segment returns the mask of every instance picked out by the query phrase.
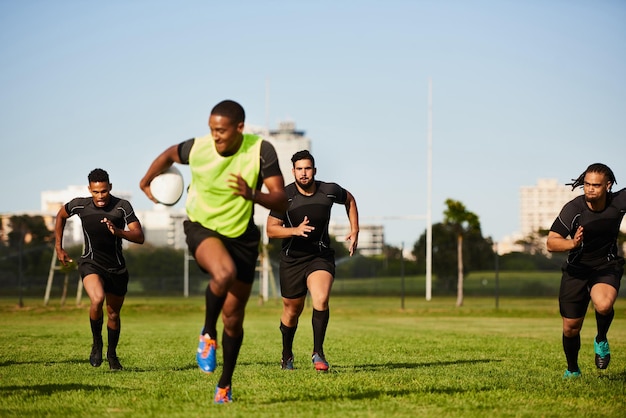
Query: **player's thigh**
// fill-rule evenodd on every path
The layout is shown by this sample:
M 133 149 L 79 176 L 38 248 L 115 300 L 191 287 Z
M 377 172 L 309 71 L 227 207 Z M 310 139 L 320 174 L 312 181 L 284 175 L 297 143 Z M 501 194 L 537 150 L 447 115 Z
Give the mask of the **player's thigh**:
M 561 281 L 559 293 L 559 307 L 560 313 L 563 318 L 567 318 L 576 319 L 584 317 L 590 300 L 590 296 L 588 286 L 588 279 L 584 278 L 571 276 L 567 271 L 564 271 Z
M 314 309 L 325 309 L 329 299 L 330 293 L 334 279 L 332 274 L 325 270 L 316 270 L 309 274 L 307 278 L 307 285 L 310 293 Z
M 93 273 L 87 275 L 83 277 L 83 287 L 90 299 L 94 303 L 103 303 L 105 296 L 104 288 L 102 279 L 98 274 Z
M 216 237 L 208 237 L 199 244 L 196 250 L 194 257 L 201 268 L 211 275 L 213 279 L 219 282 L 233 278 L 236 273 L 236 268 L 233 260 L 228 251 L 220 239 Z

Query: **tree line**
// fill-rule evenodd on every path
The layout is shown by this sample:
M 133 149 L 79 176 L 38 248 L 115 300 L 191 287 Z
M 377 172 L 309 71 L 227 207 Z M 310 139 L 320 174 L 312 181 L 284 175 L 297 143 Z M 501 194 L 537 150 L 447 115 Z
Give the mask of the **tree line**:
M 462 203 L 448 199 L 444 221 L 432 225 L 432 259 L 433 285 L 439 294 L 452 294 L 462 289 L 461 277 L 465 277 L 473 271 L 494 270 L 496 255 L 492 239 L 482 235 L 478 216 L 467 210 Z M 10 232 L 5 235 L 9 238 L 0 245 L 0 288 L 38 288 L 45 286 L 54 250 L 54 238 L 53 231 L 48 230 L 42 216 L 16 215 L 9 219 Z M 403 258 L 401 248 L 385 245 L 382 255 L 366 257 L 357 254 L 350 258 L 344 244 L 331 237 L 337 260 L 337 279 L 381 277 L 397 277 L 401 275 L 424 275 L 426 270 L 426 233 L 425 229 L 411 249 L 414 259 Z M 133 282 L 143 291 L 159 293 L 180 289 L 185 260 L 184 251 L 166 247 L 142 246 L 131 245 L 124 252 Z M 549 257 L 536 249 L 544 239 L 539 231 L 535 236 L 524 240 L 525 252 L 502 255 L 498 260 L 499 269 L 520 271 L 543 270 L 559 270 L 564 258 L 557 254 Z M 206 277 L 192 260 L 189 265 L 190 289 L 203 289 L 206 284 Z M 267 249 L 276 278 L 281 240 L 270 240 Z M 82 246 L 67 249 L 71 256 L 77 259 L 80 255 Z

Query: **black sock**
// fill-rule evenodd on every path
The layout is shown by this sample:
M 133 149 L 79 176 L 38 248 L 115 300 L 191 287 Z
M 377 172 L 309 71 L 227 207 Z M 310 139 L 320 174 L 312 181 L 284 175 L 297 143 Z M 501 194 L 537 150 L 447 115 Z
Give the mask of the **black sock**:
M 118 319 L 118 329 L 115 330 L 107 326 L 108 337 L 108 341 L 107 358 L 112 358 L 117 357 L 116 349 L 118 344 L 121 330 L 121 323 Z
M 223 388 L 231 385 L 232 378 L 241 346 L 243 341 L 243 329 L 242 334 L 238 337 L 232 338 L 224 331 L 222 335 L 223 364 L 222 373 L 217 386 Z
M 219 297 L 212 292 L 208 285 L 205 294 L 205 321 L 202 333 L 203 335 L 208 333 L 211 338 L 217 340 L 217 332 L 216 325 L 218 320 L 226 297 L 225 296 Z
M 597 326 L 597 331 L 596 342 L 599 342 L 607 340 L 607 333 L 614 317 L 614 311 L 613 308 L 608 315 L 601 315 L 596 310 L 595 314 Z
M 329 310 L 320 311 L 313 309 L 312 320 L 313 336 L 314 342 L 313 347 L 313 351 L 323 356 L 323 346 L 326 332 L 329 320 Z
M 562 338 L 563 343 L 563 347 L 567 362 L 567 369 L 572 372 L 579 371 L 578 362 L 578 355 L 581 345 L 580 334 L 573 337 L 566 337 L 564 334 Z
M 289 327 L 285 325 L 281 321 L 281 323 L 279 328 L 282 334 L 282 345 L 283 343 L 282 357 L 283 361 L 293 357 L 293 343 L 295 335 L 297 329 L 297 325 L 293 327 Z
M 100 318 L 96 320 L 94 320 L 90 318 L 90 322 L 92 335 L 94 344 L 102 345 L 103 344 L 102 335 L 103 321 L 103 317 Z

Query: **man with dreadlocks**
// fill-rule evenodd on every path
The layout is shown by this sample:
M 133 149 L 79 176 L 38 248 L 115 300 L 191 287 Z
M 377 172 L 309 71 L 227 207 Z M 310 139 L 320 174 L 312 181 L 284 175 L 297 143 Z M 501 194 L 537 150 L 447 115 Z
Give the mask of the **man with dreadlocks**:
M 596 163 L 591 165 L 576 179 L 571 183 L 572 189 L 582 186 L 584 194 L 572 200 L 565 205 L 551 227 L 547 240 L 547 249 L 551 252 L 569 252 L 567 259 L 562 268 L 562 277 L 559 294 L 559 305 L 563 323 L 563 332 L 562 341 L 567 364 L 563 378 L 574 378 L 582 375 L 578 365 L 578 354 L 581 345 L 580 333 L 585 315 L 590 299 L 594 305 L 597 328 L 597 334 L 594 341 L 595 363 L 598 369 L 607 369 L 610 359 L 610 354 L 607 333 L 614 316 L 613 306 L 617 297 L 624 268 L 624 258 L 618 255 L 617 239 L 621 222 L 626 211 L 626 188 L 616 192 L 611 191 L 613 185 L 617 183 L 612 170 L 604 164 Z

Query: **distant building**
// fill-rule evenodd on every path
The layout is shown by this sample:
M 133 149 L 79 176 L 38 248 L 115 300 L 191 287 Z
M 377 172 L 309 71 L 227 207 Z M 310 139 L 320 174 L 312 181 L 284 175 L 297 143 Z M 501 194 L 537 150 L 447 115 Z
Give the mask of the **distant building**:
M 270 130 L 266 128 L 252 125 L 246 125 L 245 132 L 253 133 L 261 136 L 273 145 L 276 151 L 279 161 L 280 168 L 286 184 L 293 182 L 291 158 L 295 152 L 302 150 L 311 150 L 311 140 L 305 136 L 305 131 L 297 130 L 294 122 L 279 122 L 279 128 L 275 130 Z M 255 205 L 255 212 L 254 219 L 256 224 L 264 226 L 270 211 L 259 205 Z M 264 237 L 265 231 L 261 230 Z
M 383 225 L 367 225 L 359 224 L 359 234 L 357 252 L 362 255 L 367 256 L 382 255 L 384 250 L 384 229 Z M 331 222 L 329 225 L 329 234 L 334 236 L 338 241 L 344 243 L 347 249 L 351 243 L 348 241 L 343 242 L 345 237 L 350 233 L 350 225 L 346 224 L 338 224 Z
M 520 189 L 520 231 L 523 236 L 527 236 L 541 229 L 545 230 L 549 229 L 565 203 L 582 194 L 581 189 L 572 190 L 571 186 L 567 186 L 558 182 L 556 179 L 539 179 L 536 186 L 522 186 Z
M 137 210 L 137 215 L 141 222 L 145 238 L 145 243 L 157 247 L 165 246 L 177 249 L 186 249 L 186 239 L 183 228 L 183 222 L 187 217 L 186 213 L 184 209 L 175 209 L 159 204 L 155 204 L 153 209 L 149 211 Z

